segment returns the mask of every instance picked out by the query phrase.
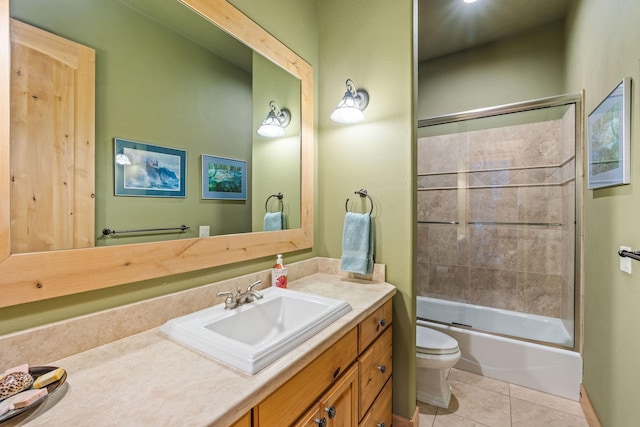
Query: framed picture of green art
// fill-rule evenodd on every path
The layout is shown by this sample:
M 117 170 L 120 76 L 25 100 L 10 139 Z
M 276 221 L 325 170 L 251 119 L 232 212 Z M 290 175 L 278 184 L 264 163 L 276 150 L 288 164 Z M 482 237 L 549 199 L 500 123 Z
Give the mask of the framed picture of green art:
M 202 199 L 242 200 L 246 200 L 247 196 L 247 191 L 246 162 L 244 161 L 202 154 Z
M 588 116 L 587 131 L 588 144 L 587 149 L 587 181 L 588 189 L 594 189 L 630 183 L 630 173 L 631 105 L 631 78 L 627 77 L 622 80 Z

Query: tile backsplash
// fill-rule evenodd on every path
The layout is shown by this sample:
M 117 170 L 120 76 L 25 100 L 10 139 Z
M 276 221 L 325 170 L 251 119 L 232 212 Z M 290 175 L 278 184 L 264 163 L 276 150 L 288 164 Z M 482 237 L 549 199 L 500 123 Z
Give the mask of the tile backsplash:
M 215 296 L 218 292 L 238 288 L 244 289 L 251 283 L 261 279 L 262 283 L 258 289 L 269 287 L 271 282 L 270 269 L 261 271 L 134 303 L 5 335 L 0 337 L 0 368 L 4 369 L 28 362 L 31 366 L 44 365 L 51 362 L 161 325 L 169 319 L 200 310 L 222 302 L 224 298 Z M 341 271 L 339 259 L 317 257 L 287 265 L 289 282 L 316 273 L 323 273 L 378 282 L 385 282 L 385 266 L 377 263 L 371 276 L 362 277 Z

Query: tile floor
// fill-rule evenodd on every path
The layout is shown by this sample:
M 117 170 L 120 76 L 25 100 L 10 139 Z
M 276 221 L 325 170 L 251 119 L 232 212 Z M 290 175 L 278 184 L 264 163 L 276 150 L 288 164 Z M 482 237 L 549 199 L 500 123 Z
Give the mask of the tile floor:
M 588 427 L 579 402 L 547 394 L 512 384 L 452 368 L 448 375 L 449 383 L 452 387 L 452 396 L 449 408 L 445 410 L 422 402 L 417 402 L 420 412 L 419 427 L 578 427 Z

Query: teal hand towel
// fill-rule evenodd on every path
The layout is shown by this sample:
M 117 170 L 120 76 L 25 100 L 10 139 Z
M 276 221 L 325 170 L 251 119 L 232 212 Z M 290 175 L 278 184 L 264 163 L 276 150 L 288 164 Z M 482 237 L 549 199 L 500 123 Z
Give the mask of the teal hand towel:
M 370 274 L 373 270 L 373 234 L 371 224 L 371 218 L 369 213 L 362 214 L 347 212 L 344 223 L 342 248 L 341 269 L 345 271 L 360 274 Z
M 282 212 L 275 212 L 271 213 L 267 212 L 264 218 L 264 222 L 263 231 L 270 231 L 283 230 L 283 224 L 284 220 Z

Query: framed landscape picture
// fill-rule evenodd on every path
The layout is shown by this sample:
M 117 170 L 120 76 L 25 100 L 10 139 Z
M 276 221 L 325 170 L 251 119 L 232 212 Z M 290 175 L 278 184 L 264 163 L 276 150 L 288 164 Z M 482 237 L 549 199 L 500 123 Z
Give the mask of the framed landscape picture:
M 246 200 L 247 196 L 246 169 L 246 162 L 244 161 L 202 154 L 202 199 L 241 200 Z
M 117 138 L 114 140 L 115 156 L 115 196 L 170 197 L 186 197 L 186 151 Z
M 588 189 L 594 189 L 630 183 L 630 161 L 631 97 L 631 78 L 626 77 L 616 87 L 588 116 L 587 133 L 588 142 L 587 153 L 588 157 L 587 166 L 587 181 Z

